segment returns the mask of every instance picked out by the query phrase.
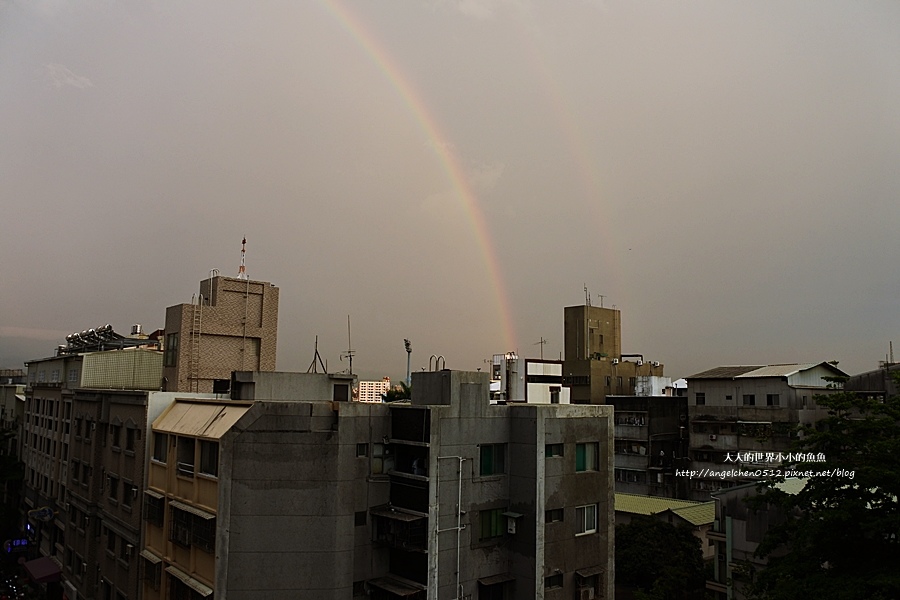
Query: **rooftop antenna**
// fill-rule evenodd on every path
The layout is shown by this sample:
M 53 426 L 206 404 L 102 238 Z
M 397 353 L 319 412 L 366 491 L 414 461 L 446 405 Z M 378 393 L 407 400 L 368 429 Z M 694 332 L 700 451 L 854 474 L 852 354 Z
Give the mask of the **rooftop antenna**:
M 603 299 L 607 296 L 602 294 L 597 294 L 600 299 L 600 307 L 603 308 Z
M 889 341 L 889 360 L 891 365 L 895 364 L 894 363 L 894 356 L 892 342 L 893 341 Z
M 352 348 L 351 338 L 350 321 L 350 317 L 348 314 L 348 348 L 345 353 L 340 356 L 341 360 L 347 358 L 349 362 L 349 374 L 353 375 L 352 370 L 352 362 L 355 352 Z
M 245 259 L 246 237 L 244 237 L 242 241 L 241 259 L 237 278 L 241 280 L 247 280 L 249 279 L 246 273 L 245 264 Z
M 317 373 L 317 366 L 321 365 L 324 373 L 327 373 L 327 367 L 323 361 L 318 351 L 318 337 L 316 334 L 315 339 L 315 348 L 314 357 L 306 373 Z
M 534 345 L 540 345 L 540 357 L 542 361 L 543 359 L 543 347 L 547 342 L 548 344 L 548 340 L 545 340 L 541 335 L 540 341 L 533 344 Z
M 591 305 L 590 295 L 587 287 L 585 282 L 584 286 L 585 298 L 585 300 L 586 306 L 590 307 Z

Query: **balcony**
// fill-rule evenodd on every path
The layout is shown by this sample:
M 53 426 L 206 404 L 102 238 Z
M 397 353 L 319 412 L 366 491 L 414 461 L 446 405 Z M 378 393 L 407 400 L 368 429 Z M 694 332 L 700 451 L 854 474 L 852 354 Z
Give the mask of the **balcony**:
M 427 540 L 428 518 L 420 515 L 406 512 L 389 507 L 381 507 L 371 509 L 375 531 L 375 540 L 391 547 L 409 551 L 422 552 L 427 552 Z
M 644 425 L 616 424 L 614 430 L 615 439 L 628 439 L 645 440 L 649 439 L 648 426 Z
M 646 470 L 649 466 L 648 455 L 632 454 L 621 454 L 617 453 L 614 457 L 614 463 L 616 468 L 622 468 L 642 470 Z

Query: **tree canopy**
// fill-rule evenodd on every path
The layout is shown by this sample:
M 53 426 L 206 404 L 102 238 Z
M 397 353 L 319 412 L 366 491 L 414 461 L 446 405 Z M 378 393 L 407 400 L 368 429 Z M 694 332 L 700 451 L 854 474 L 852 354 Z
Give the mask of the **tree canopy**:
M 787 517 L 783 523 L 770 529 L 757 550 L 757 556 L 768 558 L 768 566 L 757 573 L 749 591 L 752 597 L 773 600 L 820 598 L 847 600 L 900 599 L 900 401 L 898 397 L 883 399 L 842 391 L 834 395 L 817 397 L 818 404 L 828 408 L 828 417 L 814 426 L 803 428 L 804 435 L 797 445 L 801 452 L 825 455 L 825 463 L 796 463 L 786 468 L 819 473 L 809 478 L 802 492 L 792 495 L 771 487 L 751 501 L 751 507 L 762 509 L 767 505 L 778 507 Z
M 670 600 L 704 598 L 705 574 L 700 541 L 687 526 L 676 526 L 651 517 L 635 517 L 630 524 L 616 526 L 615 537 L 615 562 L 616 584 L 638 590 L 638 597 L 650 600 Z

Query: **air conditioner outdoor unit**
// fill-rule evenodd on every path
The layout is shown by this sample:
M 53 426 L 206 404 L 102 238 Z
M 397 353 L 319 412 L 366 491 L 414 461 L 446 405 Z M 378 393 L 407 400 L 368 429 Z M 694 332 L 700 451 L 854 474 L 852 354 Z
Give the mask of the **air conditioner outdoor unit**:
M 644 361 L 642 360 L 638 360 L 636 364 L 638 365 L 636 366 L 642 366 Z
M 594 587 L 587 587 L 585 588 L 579 588 L 579 600 L 594 600 Z
M 126 544 L 126 552 L 129 556 L 131 555 L 134 548 L 135 547 L 131 544 Z
M 613 358 L 611 362 L 613 363 L 611 364 L 617 364 L 619 363 L 619 359 L 617 358 Z
M 716 441 L 717 439 L 717 435 L 713 434 L 709 435 L 709 440 L 712 441 Z
M 661 366 L 661 363 L 659 361 L 655 361 L 651 364 L 655 367 L 657 367 Z

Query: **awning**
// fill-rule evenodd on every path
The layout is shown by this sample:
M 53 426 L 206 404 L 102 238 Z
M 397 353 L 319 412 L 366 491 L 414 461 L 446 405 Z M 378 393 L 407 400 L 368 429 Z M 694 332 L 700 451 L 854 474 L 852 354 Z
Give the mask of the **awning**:
M 207 597 L 213 594 L 213 589 L 207 586 L 198 580 L 192 577 L 183 571 L 174 566 L 168 566 L 165 571 L 175 577 L 202 596 Z
M 215 519 L 216 515 L 203 510 L 188 504 L 173 500 L 169 502 L 169 506 L 190 513 L 207 520 Z
M 164 495 L 163 494 L 150 489 L 146 489 L 144 493 L 156 499 L 163 499 Z
M 60 580 L 61 570 L 60 566 L 50 557 L 43 557 L 26 562 L 23 565 L 31 578 L 36 583 L 56 582 Z
M 500 574 L 478 579 L 478 583 L 485 586 L 490 586 L 503 583 L 516 579 L 507 573 L 503 573 L 505 574 Z
M 153 564 L 158 564 L 162 562 L 162 559 L 146 549 L 141 551 L 140 556 L 144 558 Z
M 504 516 L 511 518 L 517 519 L 523 516 L 523 514 L 511 511 L 508 511 L 501 514 Z
M 599 566 L 595 566 L 577 570 L 576 569 L 575 573 L 582 578 L 585 579 L 604 573 L 604 568 Z
M 387 577 L 368 581 L 368 584 L 389 592 L 399 596 L 411 596 L 425 590 L 424 586 L 422 587 L 415 587 L 408 583 Z
M 410 522 L 426 518 L 426 517 L 416 514 L 409 513 L 389 508 L 374 508 L 370 510 L 371 516 L 377 516 L 399 521 Z

